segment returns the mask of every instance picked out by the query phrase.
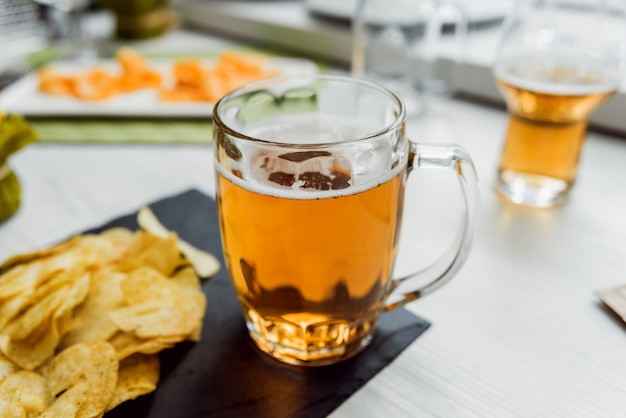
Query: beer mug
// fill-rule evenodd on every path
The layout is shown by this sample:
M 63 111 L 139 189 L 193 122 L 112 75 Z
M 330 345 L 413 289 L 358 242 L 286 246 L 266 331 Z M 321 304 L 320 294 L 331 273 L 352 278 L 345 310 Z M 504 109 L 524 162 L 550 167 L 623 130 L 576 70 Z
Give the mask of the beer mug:
M 508 129 L 498 168 L 496 191 L 511 202 L 536 207 L 550 207 L 565 203 L 576 178 L 579 158 L 582 149 L 589 117 L 597 108 L 616 92 L 622 78 L 624 55 L 626 7 L 624 1 L 582 0 L 567 2 L 548 0 L 518 0 L 505 26 L 494 69 L 495 80 L 506 102 L 510 115 Z
M 467 23 L 464 11 L 455 2 L 434 0 L 358 0 L 353 18 L 352 74 L 382 84 L 398 95 L 404 101 L 409 116 L 418 115 L 424 111 L 429 97 L 449 94 L 456 83 L 456 61 L 463 55 L 467 32 Z M 448 51 L 448 56 L 443 55 L 443 51 Z M 447 46 L 443 47 L 444 40 Z
M 319 365 L 330 364 L 352 356 L 369 344 L 379 315 L 428 294 L 452 278 L 464 262 L 469 250 L 478 197 L 474 166 L 465 151 L 456 145 L 424 145 L 410 142 L 405 135 L 405 107 L 397 96 L 381 86 L 349 77 L 325 75 L 313 75 L 270 79 L 250 84 L 225 96 L 214 107 L 215 140 L 214 153 L 217 183 L 216 196 L 225 260 L 251 336 L 260 349 L 281 361 L 298 365 Z M 410 171 L 443 167 L 457 173 L 463 198 L 463 219 L 458 240 L 445 258 L 451 260 L 435 275 L 433 269 L 400 280 L 391 279 L 401 226 L 405 185 Z M 431 282 L 397 296 L 395 291 L 400 282 L 420 281 L 421 285 L 427 277 Z

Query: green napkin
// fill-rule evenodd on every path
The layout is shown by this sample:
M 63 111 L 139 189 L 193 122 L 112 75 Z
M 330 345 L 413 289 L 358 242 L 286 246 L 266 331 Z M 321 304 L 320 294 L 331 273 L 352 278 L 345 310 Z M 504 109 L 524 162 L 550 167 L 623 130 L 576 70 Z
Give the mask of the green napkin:
M 200 121 L 186 120 L 143 120 L 109 119 L 85 120 L 75 119 L 71 120 L 57 119 L 47 119 L 43 120 L 31 119 L 30 122 L 41 142 L 70 143 L 167 143 L 194 144 L 210 144 L 212 140 L 213 127 L 211 121 L 204 120 Z

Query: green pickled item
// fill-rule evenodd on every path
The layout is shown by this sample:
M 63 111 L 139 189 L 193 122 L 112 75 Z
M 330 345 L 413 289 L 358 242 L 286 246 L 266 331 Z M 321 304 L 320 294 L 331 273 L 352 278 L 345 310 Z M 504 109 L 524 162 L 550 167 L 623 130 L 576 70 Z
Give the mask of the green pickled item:
M 20 185 L 17 177 L 13 171 L 9 167 L 5 165 L 0 171 L 6 170 L 7 172 L 0 180 L 0 223 L 12 216 L 20 207 Z
M 8 115 L 4 116 L 0 114 L 0 222 L 2 222 L 11 216 L 19 209 L 20 203 L 20 185 L 17 177 L 7 164 L 9 156 L 31 143 L 36 141 L 37 137 L 34 131 L 23 117 L 16 115 Z
M 22 117 L 18 115 L 5 115 L 4 117 L 0 115 L 0 167 L 6 164 L 8 157 L 22 148 L 37 140 L 37 136 L 26 120 Z

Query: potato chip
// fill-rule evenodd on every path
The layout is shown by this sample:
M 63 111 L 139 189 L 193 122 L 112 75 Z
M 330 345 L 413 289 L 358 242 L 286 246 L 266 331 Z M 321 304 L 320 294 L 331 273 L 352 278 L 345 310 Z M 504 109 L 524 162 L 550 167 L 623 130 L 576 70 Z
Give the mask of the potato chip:
M 13 319 L 30 304 L 34 293 L 33 288 L 4 301 L 0 301 L 0 329 L 2 329 Z
M 119 263 L 118 268 L 122 271 L 129 272 L 139 267 L 148 266 L 168 276 L 178 267 L 185 264 L 185 260 L 181 256 L 176 246 L 176 239 L 174 233 L 164 239 L 142 231 L 138 231 L 135 235 L 134 239 L 130 247 L 123 260 Z
M 33 262 L 33 263 L 18 265 L 11 269 L 5 274 L 1 276 L 0 285 L 0 300 L 8 298 L 33 289 L 38 281 L 43 266 L 43 262 Z
M 174 283 L 178 286 L 184 289 L 191 291 L 198 291 L 201 286 L 200 281 L 198 277 L 194 272 L 193 267 L 183 267 L 174 274 L 169 280 Z
M 87 402 L 90 393 L 89 388 L 89 384 L 86 382 L 81 382 L 67 390 L 53 402 L 53 404 L 40 415 L 39 418 L 75 418 L 81 416 L 87 417 L 87 415 L 79 415 L 82 407 Z
M 123 280 L 121 284 L 127 306 L 111 312 L 108 316 L 121 330 L 134 333 L 141 338 L 162 337 L 174 335 L 186 335 L 192 333 L 201 321 L 205 310 L 205 298 L 203 293 L 198 290 L 192 291 L 180 286 L 161 275 L 157 271 L 144 267 L 134 271 Z
M 122 249 L 120 250 L 126 251 L 128 248 L 134 237 L 134 232 L 126 228 L 120 227 L 116 227 L 104 231 L 100 233 L 100 237 L 111 242 L 113 248 Z
M 0 352 L 0 382 L 8 375 L 13 372 L 19 370 L 17 366 L 5 356 Z
M 84 269 L 80 265 L 78 269 L 70 269 L 55 271 L 53 274 L 45 275 L 44 280 L 40 279 L 33 295 L 33 301 L 40 303 L 43 299 L 51 294 L 69 286 L 71 287 L 84 272 Z
M 157 355 L 134 354 L 120 362 L 117 383 L 113 396 L 106 410 L 108 411 L 127 400 L 131 400 L 155 390 L 159 379 L 160 365 L 159 359 Z
M 107 341 L 115 348 L 117 355 L 117 359 L 120 361 L 136 353 L 151 354 L 157 353 L 165 349 L 174 347 L 175 344 L 185 339 L 185 335 L 180 335 L 167 337 L 146 339 L 138 338 L 131 332 L 120 331 Z
M 64 242 L 50 247 L 27 253 L 19 254 L 9 258 L 4 262 L 0 268 L 0 273 L 4 273 L 10 268 L 14 266 L 50 256 L 57 253 L 65 251 L 80 241 L 81 237 L 77 236 Z
M 44 266 L 41 276 L 40 283 L 44 282 L 58 273 L 71 270 L 83 270 L 99 261 L 100 255 L 104 253 L 105 249 L 97 245 L 96 238 L 89 236 L 80 236 L 77 240 L 73 240 L 73 245 L 69 246 L 66 250 L 50 255 L 43 260 Z
M 72 410 L 78 402 L 75 417 L 93 417 L 104 412 L 111 400 L 117 383 L 119 364 L 116 357 L 114 348 L 108 343 L 103 341 L 95 341 L 73 345 L 58 354 L 38 370 L 48 383 L 52 394 L 56 396 L 63 392 L 43 416 L 60 416 L 51 414 L 51 409 L 55 414 L 66 409 Z
M 203 278 L 208 278 L 213 276 L 220 270 L 220 263 L 216 257 L 209 253 L 196 248 L 184 241 L 179 240 L 178 245 L 181 252 L 185 255 L 192 265 L 199 276 Z
M 200 282 L 198 276 L 194 272 L 193 268 L 187 267 L 178 271 L 170 280 L 180 286 L 189 290 L 193 291 L 197 291 L 200 287 Z M 202 332 L 202 321 L 199 321 L 197 327 L 188 335 L 183 339 L 196 342 L 200 341 Z
M 31 371 L 16 371 L 6 376 L 0 383 L 0 417 L 18 417 L 31 418 L 38 417 L 53 403 L 53 397 L 46 381 L 41 375 Z
M 186 336 L 185 336 L 184 340 L 189 341 L 195 342 L 199 342 L 201 340 L 203 327 L 202 329 L 202 323 L 200 323 L 195 329 Z
M 23 339 L 29 336 L 37 326 L 51 316 L 58 318 L 83 301 L 87 294 L 89 287 L 89 282 L 90 278 L 89 273 L 85 273 L 81 271 L 70 271 L 59 275 L 54 279 L 39 288 L 34 296 L 37 303 L 7 324 L 6 326 L 0 333 L 8 336 L 13 339 Z
M 171 233 L 161 226 L 160 237 L 153 233 L 116 228 L 102 233 L 78 236 L 54 247 L 16 256 L 4 263 L 0 279 L 0 417 L 99 417 L 120 403 L 155 390 L 159 377 L 159 361 L 155 354 L 184 340 L 199 341 L 201 334 L 206 301 L 194 268 L 183 253 L 189 253 L 178 241 L 175 233 Z M 18 391 L 11 389 L 19 386 L 26 389 Z
M 124 243 L 117 239 L 110 239 L 97 235 L 89 235 L 79 236 L 73 245 L 66 250 L 50 257 L 45 260 L 45 267 L 48 273 L 54 273 L 59 271 L 83 268 L 94 267 L 99 268 L 117 262 L 128 250 L 130 242 Z
M 0 330 L 4 328 L 9 322 L 29 305 L 36 289 L 37 284 L 41 279 L 43 268 L 43 262 L 34 262 L 29 264 L 16 266 L 0 277 L 0 291 L 4 294 L 0 299 Z
M 0 332 L 12 339 L 22 340 L 28 337 L 33 331 L 37 327 L 46 320 L 53 315 L 54 311 L 62 304 L 66 289 L 62 287 L 50 293 L 33 305 L 25 312 L 13 320 Z
M 0 333 L 0 350 L 17 365 L 25 369 L 32 370 L 41 364 L 53 354 L 63 335 L 68 329 L 71 316 L 71 310 L 85 299 L 89 286 L 89 273 L 83 273 L 79 278 L 70 274 L 66 276 L 75 278 L 72 282 L 49 294 L 44 300 L 50 303 L 41 302 L 35 305 L 23 315 L 16 318 Z
M 113 310 L 121 307 L 124 297 L 120 287 L 120 281 L 124 279 L 125 274 L 106 269 L 95 272 L 92 277 L 89 291 L 85 300 L 74 312 L 74 324 L 71 330 L 64 336 L 60 346 L 63 348 L 82 342 L 97 340 L 107 340 L 115 334 L 118 330 L 117 326 L 110 321 L 108 313 Z
M 4 354 L 8 358 L 18 366 L 24 369 L 33 370 L 44 362 L 53 355 L 58 344 L 64 327 L 63 321 L 49 318 L 37 327 L 26 339 L 18 340 L 11 339 L 5 335 L 0 335 L 0 349 Z
M 54 316 L 56 318 L 71 314 L 73 309 L 85 300 L 90 287 L 91 275 L 89 272 L 83 272 L 83 274 L 76 278 L 70 287 L 65 293 L 65 297 L 60 307 L 55 311 Z
M 202 251 L 194 247 L 190 244 L 178 238 L 176 242 L 179 250 L 183 253 L 193 266 L 197 274 L 201 277 L 206 278 L 214 275 L 220 270 L 220 263 L 215 256 L 207 252 Z M 149 207 L 144 207 L 138 212 L 137 221 L 141 227 L 152 234 L 162 238 L 168 237 L 171 233 L 160 222 Z
M 132 305 L 155 300 L 166 299 L 173 295 L 177 297 L 176 291 L 180 289 L 176 284 L 170 280 L 160 272 L 150 267 L 145 266 L 136 269 L 127 275 L 120 282 L 120 287 L 122 291 L 126 305 Z
M 63 273 L 67 270 L 79 270 L 87 267 L 82 263 L 93 262 L 98 256 L 93 254 L 89 255 L 86 251 L 78 249 L 76 252 L 73 248 L 81 239 L 76 239 L 63 245 L 64 251 L 59 253 L 53 252 L 41 251 L 41 258 L 25 264 L 18 263 L 0 277 L 0 329 L 4 327 L 5 321 L 9 320 L 32 302 L 30 298 L 37 300 L 71 280 L 64 276 L 59 277 L 58 273 Z
M 159 300 L 153 300 L 134 305 L 111 312 L 109 316 L 114 323 L 122 330 L 133 333 L 141 338 L 162 337 L 191 334 L 196 328 L 204 307 L 204 299 L 197 295 L 194 299 L 191 294 L 188 299 L 180 298 L 175 300 L 171 298 Z
M 43 268 L 44 272 L 38 272 L 38 283 L 43 282 L 48 278 L 56 273 L 66 270 L 77 269 L 81 267 L 106 265 L 116 261 L 127 250 L 128 240 L 120 239 L 121 233 L 111 238 L 95 235 L 77 236 L 63 243 L 50 248 L 15 256 L 6 261 L 3 265 L 1 270 L 3 274 L 0 278 L 0 289 L 5 288 L 5 280 L 10 280 L 13 275 L 19 275 L 21 271 L 15 271 L 17 267 L 21 265 L 25 268 L 34 264 Z

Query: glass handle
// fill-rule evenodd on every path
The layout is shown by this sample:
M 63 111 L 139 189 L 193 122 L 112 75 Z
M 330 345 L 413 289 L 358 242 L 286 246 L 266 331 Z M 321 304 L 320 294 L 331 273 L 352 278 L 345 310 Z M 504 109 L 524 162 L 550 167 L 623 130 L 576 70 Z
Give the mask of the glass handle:
M 479 193 L 477 176 L 472 160 L 464 149 L 456 145 L 443 144 L 439 145 L 427 145 L 411 143 L 411 150 L 409 160 L 409 169 L 450 169 L 456 173 L 463 197 L 462 216 L 462 224 L 454 244 L 436 261 L 426 268 L 402 278 L 394 279 L 391 286 L 388 299 L 398 298 L 397 300 L 388 302 L 384 309 L 387 311 L 395 309 L 435 291 L 450 280 L 458 271 L 466 260 L 470 247 L 479 208 Z M 413 282 L 421 282 L 426 278 L 429 282 L 414 290 L 403 292 L 400 287 L 412 287 Z

